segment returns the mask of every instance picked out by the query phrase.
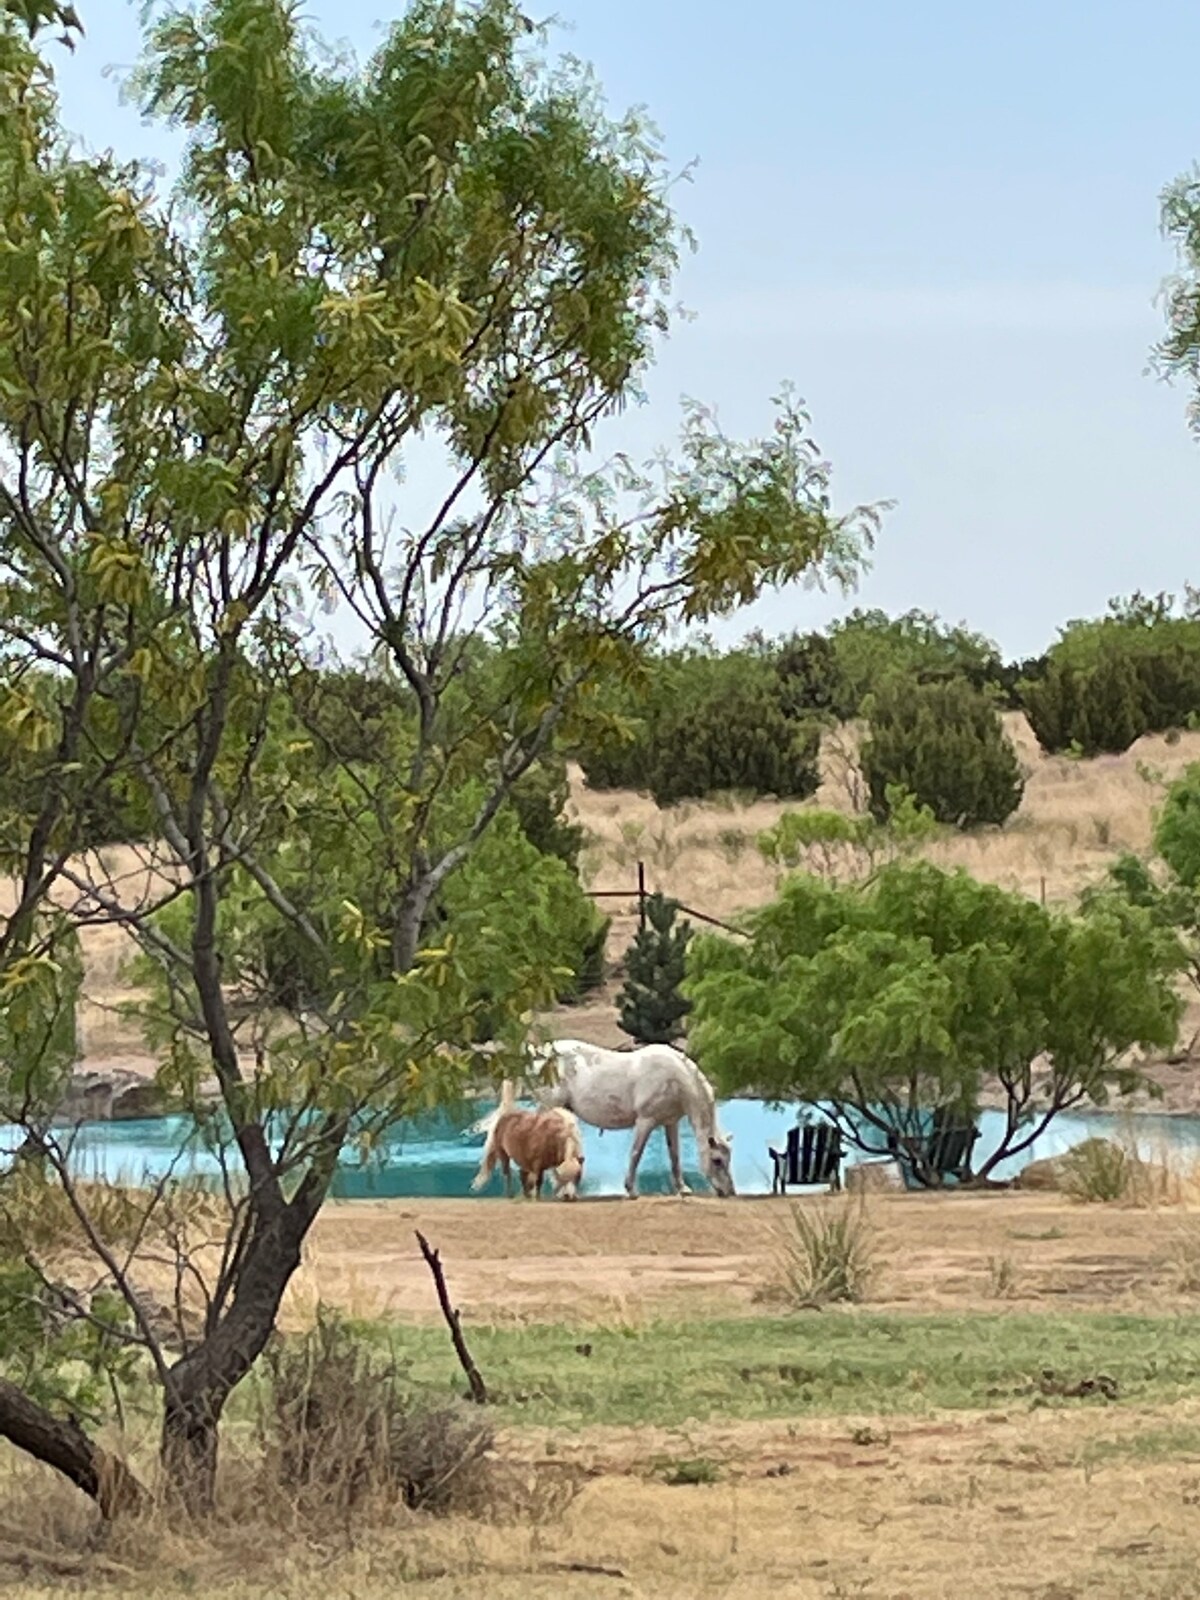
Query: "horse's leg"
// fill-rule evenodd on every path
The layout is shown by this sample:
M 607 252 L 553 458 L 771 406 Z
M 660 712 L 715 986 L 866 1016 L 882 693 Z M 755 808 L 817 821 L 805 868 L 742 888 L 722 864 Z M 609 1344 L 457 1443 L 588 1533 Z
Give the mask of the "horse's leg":
M 634 1199 L 638 1197 L 636 1182 L 637 1170 L 647 1142 L 657 1124 L 650 1120 L 640 1119 L 635 1125 L 635 1132 L 625 1184 L 627 1196 Z
M 664 1123 L 664 1130 L 668 1147 L 672 1177 L 676 1193 L 680 1196 L 688 1196 L 693 1192 L 683 1179 L 681 1164 L 679 1128 L 678 1122 Z
M 506 1151 L 500 1153 L 500 1163 L 503 1171 L 506 1197 L 511 1199 L 513 1194 L 511 1160 Z

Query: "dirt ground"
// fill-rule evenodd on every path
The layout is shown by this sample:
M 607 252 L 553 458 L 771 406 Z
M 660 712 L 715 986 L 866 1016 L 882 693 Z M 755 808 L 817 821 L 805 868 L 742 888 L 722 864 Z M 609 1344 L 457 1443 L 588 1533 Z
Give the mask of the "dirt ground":
M 316 1226 L 288 1303 L 289 1318 L 307 1320 L 320 1299 L 356 1314 L 421 1320 L 439 1315 L 414 1235 L 418 1228 L 442 1254 L 455 1300 L 466 1318 L 493 1322 L 658 1314 L 669 1316 L 750 1314 L 769 1274 L 791 1201 L 755 1197 L 722 1202 L 697 1196 L 563 1202 L 512 1200 L 356 1201 L 327 1204 Z M 1200 1252 L 1200 1213 L 1179 1207 L 1141 1209 L 1080 1204 L 1057 1196 L 1009 1191 L 983 1195 L 878 1195 L 867 1202 L 881 1269 L 871 1307 L 904 1310 L 997 1311 L 993 1264 L 1007 1260 L 1011 1286 L 1002 1304 L 1007 1309 L 1167 1310 L 1195 1306 L 1195 1296 L 1180 1290 L 1176 1260 Z
M 683 1429 L 588 1428 L 574 1437 L 524 1428 L 506 1440 L 506 1449 L 535 1461 L 574 1462 L 593 1477 L 561 1523 L 530 1530 L 426 1525 L 407 1547 L 407 1581 L 418 1596 L 558 1597 L 569 1600 L 595 1596 L 866 1597 L 933 1600 L 967 1593 L 1059 1599 L 1200 1596 L 1200 1401 L 1166 1407 L 1007 1410 L 871 1423 L 853 1417 L 691 1424 Z M 698 1198 L 551 1204 L 455 1201 L 334 1204 L 322 1215 L 292 1310 L 323 1295 L 359 1312 L 425 1320 L 438 1314 L 413 1234 L 418 1227 L 441 1251 L 464 1322 L 753 1313 L 789 1203 L 766 1198 L 721 1202 Z M 1160 1310 L 1193 1306 L 1170 1262 L 1200 1237 L 1200 1214 L 1173 1207 L 1135 1210 L 1011 1192 L 984 1196 L 879 1195 L 868 1202 L 884 1270 L 870 1309 L 975 1311 Z M 671 1486 L 647 1469 L 655 1458 L 703 1458 L 719 1465 L 715 1483 Z M 332 1592 L 372 1595 L 375 1567 L 359 1561 Z M 998 1302 L 991 1262 L 1011 1262 L 1014 1293 Z
M 1200 1451 L 1157 1460 L 1140 1442 L 1179 1435 L 1182 1406 L 1168 1414 L 1096 1412 L 1013 1417 L 1001 1412 L 897 1423 L 863 1433 L 845 1420 L 691 1428 L 686 1435 L 654 1441 L 642 1431 L 576 1447 L 598 1474 L 558 1526 L 522 1534 L 433 1530 L 415 1558 L 410 1581 L 417 1595 L 559 1596 L 566 1600 L 605 1596 L 733 1597 L 754 1600 L 785 1594 L 804 1600 L 871 1596 L 875 1600 L 960 1600 L 964 1594 L 1063 1600 L 1198 1596 L 1196 1550 L 1200 1535 Z M 657 1445 L 719 1459 L 723 1476 L 714 1484 L 674 1486 L 647 1480 L 638 1466 Z
M 21 1526 L 0 1526 L 0 1580 L 26 1599 L 136 1594 L 143 1600 L 310 1600 L 385 1600 L 400 1592 L 417 1600 L 776 1600 L 962 1600 L 963 1595 L 1044 1600 L 1189 1600 L 1200 1595 L 1200 1402 L 1169 1407 L 943 1415 L 863 1428 L 856 1418 L 692 1426 L 686 1431 L 595 1430 L 551 1441 L 527 1433 L 504 1446 L 542 1465 L 575 1461 L 591 1476 L 562 1518 L 520 1527 L 454 1519 L 437 1522 L 405 1513 L 332 1549 L 311 1546 L 302 1533 L 232 1525 L 216 1547 L 202 1548 L 181 1526 L 133 1525 L 105 1544 L 50 1565 L 38 1552 L 63 1548 L 63 1534 L 75 1522 L 59 1489 L 31 1475 L 20 1502 L 30 1513 Z M 646 1470 L 658 1450 L 709 1459 L 720 1466 L 715 1483 L 669 1484 Z

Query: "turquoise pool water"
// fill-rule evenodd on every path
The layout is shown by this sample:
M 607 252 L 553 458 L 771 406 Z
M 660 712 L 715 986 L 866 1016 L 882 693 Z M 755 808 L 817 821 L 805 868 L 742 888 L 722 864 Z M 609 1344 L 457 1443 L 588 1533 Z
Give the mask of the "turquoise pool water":
M 395 1125 L 368 1165 L 348 1151 L 332 1189 L 339 1198 L 467 1197 L 479 1161 L 482 1139 L 465 1134 L 465 1127 L 488 1107 L 482 1105 L 460 1120 L 442 1112 Z M 128 1181 L 155 1180 L 169 1170 L 190 1130 L 187 1119 L 176 1117 L 143 1121 L 86 1124 L 78 1132 L 73 1148 L 75 1165 L 81 1174 Z M 779 1146 L 797 1117 L 798 1107 L 773 1108 L 759 1101 L 731 1100 L 720 1105 L 720 1124 L 733 1138 L 733 1171 L 739 1194 L 762 1194 L 770 1191 L 769 1143 Z M 1030 1159 L 1060 1153 L 1088 1136 L 1116 1136 L 1130 1127 L 1130 1117 L 1063 1114 L 1031 1150 L 1000 1165 L 993 1176 L 1013 1177 Z M 583 1126 L 586 1164 L 583 1196 L 621 1194 L 632 1132 L 603 1132 Z M 1159 1147 L 1200 1157 L 1200 1118 L 1142 1115 L 1132 1119 L 1139 1145 L 1149 1154 Z M 663 1134 L 652 1135 L 639 1170 L 639 1186 L 643 1193 L 669 1193 L 669 1167 Z M 998 1143 L 1004 1122 L 999 1112 L 982 1113 L 975 1160 L 976 1167 Z M 214 1156 L 193 1144 L 174 1168 L 179 1173 L 219 1173 Z M 699 1192 L 704 1190 L 690 1126 L 682 1125 L 682 1160 L 688 1180 Z M 20 1142 L 13 1130 L 0 1128 L 0 1157 Z M 503 1197 L 503 1182 L 497 1173 L 483 1196 Z M 863 1159 L 852 1151 L 847 1160 Z

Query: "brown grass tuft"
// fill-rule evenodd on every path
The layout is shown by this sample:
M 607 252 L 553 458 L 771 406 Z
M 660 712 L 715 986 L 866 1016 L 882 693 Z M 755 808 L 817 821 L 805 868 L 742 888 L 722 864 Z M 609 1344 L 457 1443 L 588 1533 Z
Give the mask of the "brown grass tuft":
M 300 1337 L 278 1340 L 266 1357 L 272 1410 L 263 1421 L 263 1496 L 295 1508 L 309 1525 L 341 1524 L 349 1514 L 400 1503 L 411 1511 L 466 1516 L 476 1520 L 546 1520 L 561 1514 L 583 1481 L 566 1468 L 540 1472 L 503 1461 L 496 1453 L 494 1431 L 486 1410 L 460 1402 L 437 1404 L 413 1400 L 403 1389 L 394 1364 L 361 1338 L 336 1314 L 322 1306 L 312 1329 Z

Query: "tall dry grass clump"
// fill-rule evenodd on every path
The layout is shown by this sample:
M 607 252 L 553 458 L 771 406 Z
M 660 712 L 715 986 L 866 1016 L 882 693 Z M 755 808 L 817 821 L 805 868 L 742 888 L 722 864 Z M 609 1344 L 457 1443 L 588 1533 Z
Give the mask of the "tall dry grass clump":
M 320 1307 L 314 1326 L 301 1336 L 278 1339 L 266 1358 L 269 1400 L 260 1415 L 266 1497 L 277 1493 L 308 1520 L 340 1522 L 354 1512 L 381 1511 L 398 1503 L 412 1511 L 489 1520 L 545 1521 L 562 1513 L 583 1483 L 567 1466 L 530 1473 L 496 1455 L 494 1429 L 484 1409 L 462 1402 L 434 1402 L 406 1391 L 393 1360 L 327 1308 Z
M 264 1438 L 266 1467 L 291 1498 L 315 1502 L 339 1515 L 373 1497 L 396 1495 L 411 1509 L 448 1512 L 480 1497 L 480 1467 L 495 1445 L 490 1421 L 476 1408 L 415 1404 L 402 1390 L 394 1364 L 383 1360 L 337 1316 L 322 1308 L 312 1329 L 300 1338 L 280 1339 L 266 1357 L 272 1404 Z
M 160 1241 L 166 1233 L 185 1242 L 189 1234 L 205 1239 L 228 1213 L 223 1196 L 199 1182 L 181 1179 L 152 1188 L 104 1179 L 71 1178 L 71 1195 L 56 1175 L 33 1161 L 19 1160 L 0 1176 L 0 1253 L 31 1254 L 47 1258 L 92 1250 L 90 1235 L 113 1250 L 126 1250 Z
M 873 1221 L 863 1196 L 853 1200 L 847 1197 L 815 1204 L 796 1201 L 788 1207 L 788 1221 L 777 1230 L 773 1278 L 765 1296 L 795 1309 L 841 1302 L 859 1302 L 866 1298 L 878 1276 L 879 1264 L 875 1246 Z
M 1119 1145 L 1105 1139 L 1088 1139 L 1062 1157 L 1062 1175 L 1061 1186 L 1064 1193 L 1078 1200 L 1090 1202 L 1111 1202 L 1126 1198 L 1131 1183 L 1130 1158 L 1126 1150 Z
M 215 1593 L 252 1581 L 258 1593 L 317 1592 L 331 1553 L 370 1540 L 395 1553 L 396 1576 L 430 1518 L 445 1519 L 467 1539 L 472 1525 L 543 1524 L 559 1519 L 585 1484 L 587 1473 L 577 1463 L 507 1460 L 496 1451 L 492 1422 L 483 1408 L 423 1397 L 407 1390 L 391 1354 L 322 1305 L 315 1325 L 302 1336 L 277 1337 L 253 1382 L 258 1400 L 258 1418 L 230 1415 L 223 1440 L 215 1511 L 195 1520 L 168 1497 L 152 1498 L 139 1514 L 101 1525 L 95 1506 L 52 1471 L 21 1457 L 9 1463 L 0 1498 L 0 1586 L 13 1575 L 35 1590 L 115 1584 L 127 1593 L 158 1594 L 165 1574 L 178 1574 L 180 1592 Z M 145 1418 L 138 1430 L 112 1438 L 152 1485 L 157 1435 Z
M 88 1240 L 78 1216 L 61 1184 L 31 1163 L 19 1161 L 0 1178 L 0 1252 L 20 1256 L 29 1251 L 41 1256 L 87 1248 Z M 114 1184 L 80 1182 L 76 1187 L 76 1196 L 98 1238 L 112 1248 L 130 1247 L 144 1231 L 147 1196 Z
M 1166 1263 L 1173 1288 L 1179 1293 L 1189 1295 L 1200 1293 L 1200 1229 L 1192 1225 L 1177 1228 L 1171 1238 L 1166 1256 Z
M 1118 1203 L 1137 1208 L 1200 1204 L 1200 1165 L 1195 1156 L 1180 1151 L 1161 1140 L 1153 1148 L 1137 1137 L 1130 1117 L 1117 1140 L 1094 1138 L 1083 1141 L 1060 1157 L 1061 1191 L 1080 1201 L 1096 1203 Z

